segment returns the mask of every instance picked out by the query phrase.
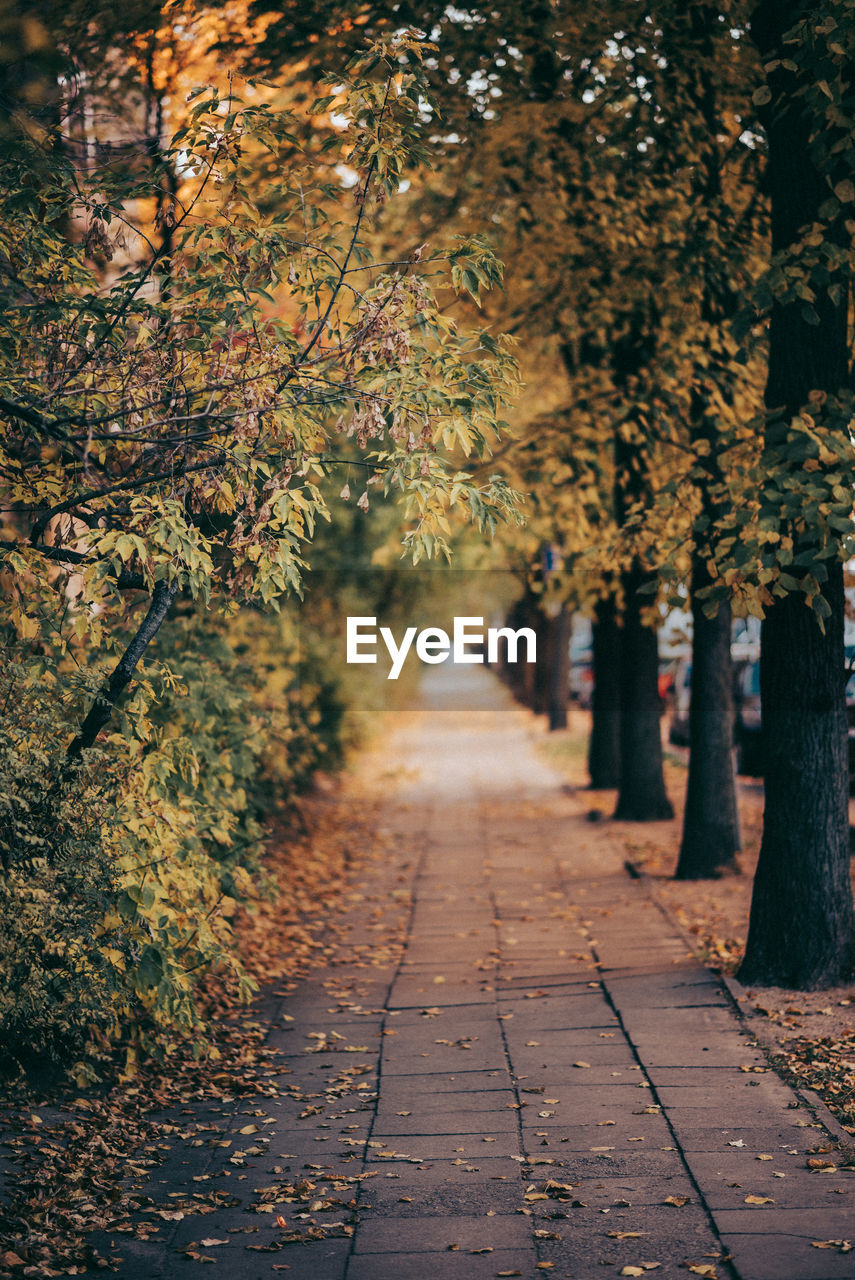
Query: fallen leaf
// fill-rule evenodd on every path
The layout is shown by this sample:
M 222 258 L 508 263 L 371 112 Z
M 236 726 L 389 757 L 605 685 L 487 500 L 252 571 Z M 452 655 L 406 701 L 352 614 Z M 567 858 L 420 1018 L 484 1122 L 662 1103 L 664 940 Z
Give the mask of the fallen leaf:
M 259 1126 L 255 1124 L 247 1124 L 239 1130 L 240 1134 L 245 1135 L 251 1135 L 260 1132 Z
M 774 1204 L 775 1200 L 768 1197 L 749 1195 L 745 1197 L 744 1203 L 754 1205 Z
M 590 1069 L 591 1064 L 587 1062 L 582 1060 L 578 1060 L 572 1064 L 575 1068 L 586 1069 Z
M 636 1231 L 611 1231 L 606 1233 L 609 1238 L 621 1240 L 635 1238 L 640 1238 L 647 1233 Z
M 835 1249 L 842 1253 L 847 1253 L 853 1250 L 853 1244 L 847 1240 L 828 1240 L 824 1241 L 812 1241 L 812 1247 L 820 1249 Z
M 213 1247 L 227 1244 L 229 1242 L 225 1239 L 209 1238 L 201 1239 L 201 1245 L 204 1247 Z
M 668 1196 L 662 1203 L 676 1207 L 682 1207 L 691 1202 L 689 1196 Z

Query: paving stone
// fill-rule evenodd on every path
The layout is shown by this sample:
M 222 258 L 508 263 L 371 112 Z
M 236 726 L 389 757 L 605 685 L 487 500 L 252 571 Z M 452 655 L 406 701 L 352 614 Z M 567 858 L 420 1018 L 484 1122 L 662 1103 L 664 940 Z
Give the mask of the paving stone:
M 454 1247 L 466 1252 L 484 1247 L 501 1248 L 529 1248 L 531 1241 L 530 1227 L 526 1216 L 506 1214 L 489 1217 L 483 1212 L 477 1215 L 440 1215 L 424 1216 L 392 1221 L 373 1220 L 362 1225 L 356 1237 L 355 1253 L 400 1253 L 403 1249 L 408 1256 L 424 1252 L 441 1253 Z
M 491 1254 L 478 1256 L 462 1250 L 453 1252 L 405 1254 L 406 1262 L 402 1263 L 402 1254 L 375 1255 L 355 1255 L 347 1271 L 347 1280 L 492 1280 L 500 1271 L 519 1272 L 527 1280 L 532 1280 L 543 1273 L 536 1271 L 536 1256 L 532 1245 L 527 1251 L 495 1249 Z
M 851 1280 L 855 1275 L 855 1251 L 843 1253 L 836 1249 L 816 1249 L 807 1240 L 791 1235 L 780 1235 L 772 1242 L 767 1236 L 752 1233 L 744 1235 L 728 1234 L 724 1240 L 733 1257 L 737 1274 L 747 1280 Z
M 375 1140 L 378 1145 L 369 1149 L 367 1160 L 372 1165 L 389 1159 L 389 1152 L 415 1160 L 451 1160 L 461 1158 L 470 1163 L 477 1163 L 479 1158 L 502 1155 L 511 1156 L 519 1153 L 519 1141 L 516 1133 L 495 1129 L 489 1132 L 415 1135 L 409 1135 L 388 1139 L 380 1136 Z

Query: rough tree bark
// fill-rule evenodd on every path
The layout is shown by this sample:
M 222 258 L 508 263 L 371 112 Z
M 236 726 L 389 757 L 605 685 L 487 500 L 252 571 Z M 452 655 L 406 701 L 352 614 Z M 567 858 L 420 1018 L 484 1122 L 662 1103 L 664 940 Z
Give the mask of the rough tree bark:
M 179 590 L 178 583 L 159 582 L 155 586 L 150 605 L 143 621 L 108 678 L 97 695 L 76 736 L 68 746 L 66 756 L 67 764 L 72 765 L 85 750 L 94 745 L 99 733 L 108 723 L 118 701 L 130 683 L 139 661 L 148 645 L 157 633 L 164 620 Z
M 658 581 L 655 569 L 635 555 L 629 568 L 622 572 L 623 620 L 620 649 L 620 788 L 614 817 L 619 820 L 652 821 L 674 817 L 665 787 L 661 741 L 657 630 L 642 621 L 642 608 L 654 599 Z M 656 348 L 660 320 L 655 299 L 650 297 L 641 305 L 637 305 L 628 319 L 626 330 L 613 343 L 613 363 L 615 382 L 634 401 Z M 632 507 L 650 501 L 650 484 L 644 447 L 645 429 L 641 416 L 632 415 L 615 431 L 615 510 L 618 526 L 623 526 Z M 653 587 L 653 594 L 638 594 Z
M 550 619 L 550 628 L 552 635 L 552 643 L 550 657 L 548 702 L 549 727 L 551 731 L 567 728 L 568 718 L 569 680 L 569 646 L 572 617 L 563 603 L 556 618 Z
M 535 613 L 533 625 L 537 638 L 537 659 L 534 665 L 532 698 L 531 707 L 537 715 L 548 714 L 550 672 L 554 639 L 553 631 L 548 618 L 538 609 Z
M 593 682 L 591 712 L 592 720 L 587 761 L 591 789 L 616 789 L 620 782 L 620 635 L 615 596 L 611 593 L 597 603 L 592 629 L 592 654 Z
M 692 563 L 691 604 L 693 620 L 693 649 L 689 733 L 689 771 L 680 853 L 675 875 L 679 880 L 713 877 L 736 867 L 740 842 L 738 808 L 732 755 L 734 711 L 730 605 L 722 601 L 714 619 L 705 617 L 701 593 L 712 584 L 706 563 L 716 555 L 716 528 L 726 504 L 712 387 L 728 398 L 731 380 L 725 360 L 713 350 L 705 353 L 708 364 L 691 391 L 690 431 L 693 441 L 706 447 L 699 454 L 701 513 L 694 526 L 695 549 Z M 715 47 L 720 27 L 719 6 L 700 2 L 687 7 L 684 15 L 687 41 L 682 57 L 694 55 L 696 73 L 685 82 L 704 130 L 694 179 L 695 199 L 705 218 L 723 228 L 732 214 L 726 202 L 722 205 L 722 171 L 727 155 L 717 79 L 714 73 Z M 738 300 L 730 277 L 732 265 L 722 254 L 720 240 L 711 226 L 698 247 L 702 286 L 700 312 L 704 325 L 721 326 L 734 314 Z
M 764 830 L 754 889 L 746 952 L 739 976 L 745 983 L 815 989 L 841 982 L 850 970 L 854 912 L 849 877 L 847 734 L 845 706 L 844 601 L 842 565 L 832 564 L 822 593 L 831 611 L 822 631 L 800 593 L 774 600 L 763 623 L 761 642 L 761 695 L 766 797 Z M 789 421 L 817 390 L 835 394 L 848 383 L 847 319 L 849 281 L 842 266 L 829 270 L 829 284 L 840 286 L 836 298 L 819 288 L 813 305 L 816 321 L 809 324 L 798 301 L 772 306 L 766 403 L 770 410 L 782 410 L 767 425 L 767 446 L 780 445 Z M 818 122 L 811 118 L 804 74 L 779 64 L 768 76 L 771 99 L 766 110 L 773 253 L 792 246 L 804 225 L 819 222 L 818 209 L 829 196 L 829 174 L 819 171 L 811 145 Z M 755 10 L 751 31 L 765 58 L 774 56 L 786 31 L 821 7 L 788 0 L 765 0 Z M 844 234 L 835 226 L 830 236 Z
M 661 737 L 658 683 L 658 645 L 656 629 L 643 624 L 641 613 L 650 596 L 640 596 L 638 591 L 656 576 L 636 562 L 622 577 L 625 598 L 620 649 L 620 736 L 621 770 L 620 789 L 614 817 L 619 820 L 650 821 L 673 818 L 673 810 L 665 789 Z
M 734 715 L 733 672 L 731 657 L 731 608 L 722 601 L 715 616 L 707 617 L 696 593 L 710 582 L 705 564 L 696 559 L 693 574 L 693 643 L 690 718 L 690 760 L 681 847 L 675 875 L 677 879 L 696 879 L 718 876 L 723 869 L 735 866 L 740 843 L 732 756 Z

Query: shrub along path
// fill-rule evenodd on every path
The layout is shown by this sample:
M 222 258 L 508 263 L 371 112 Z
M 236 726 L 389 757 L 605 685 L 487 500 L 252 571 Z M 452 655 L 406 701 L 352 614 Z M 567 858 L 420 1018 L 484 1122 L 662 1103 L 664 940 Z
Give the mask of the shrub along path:
M 268 1047 L 279 1055 L 278 1096 L 224 1097 L 214 1106 L 176 1111 L 171 1153 L 144 1187 L 158 1205 L 137 1218 L 158 1225 L 97 1242 L 127 1280 L 172 1276 L 179 1256 L 213 1263 L 234 1280 L 283 1275 L 292 1280 L 435 1280 L 547 1274 L 577 1280 L 619 1275 L 740 1277 L 744 1280 L 826 1280 L 855 1276 L 851 1198 L 855 1181 L 811 1111 L 765 1065 L 718 980 L 698 964 L 640 884 L 590 836 L 585 795 L 572 795 L 534 753 L 529 719 L 483 671 L 432 677 L 436 705 L 458 706 L 474 680 L 491 711 L 431 710 L 408 716 L 365 766 L 386 796 L 378 838 L 387 853 L 368 867 L 361 903 L 350 909 L 348 944 L 286 997 L 269 996 L 260 1014 L 271 1022 Z

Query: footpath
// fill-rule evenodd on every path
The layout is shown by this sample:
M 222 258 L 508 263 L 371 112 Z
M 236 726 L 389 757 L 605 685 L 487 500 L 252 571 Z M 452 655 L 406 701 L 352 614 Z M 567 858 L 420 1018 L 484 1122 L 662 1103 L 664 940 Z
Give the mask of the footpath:
M 369 873 L 342 961 L 316 971 L 287 996 L 269 995 L 260 1015 L 270 1020 L 269 1050 L 280 1055 L 281 1095 L 182 1111 L 169 1157 L 151 1176 L 151 1195 L 164 1205 L 157 1231 L 97 1241 L 125 1280 L 158 1280 L 205 1261 L 233 1280 L 481 1280 L 509 1277 L 585 1280 L 613 1276 L 705 1276 L 722 1280 L 830 1280 L 855 1276 L 854 1173 L 836 1164 L 831 1139 L 808 1107 L 771 1070 L 745 1028 L 725 987 L 695 960 L 641 883 L 588 845 L 585 795 L 570 793 L 536 754 L 529 720 L 482 671 L 433 678 L 434 709 L 405 716 L 383 755 L 389 773 L 378 841 L 385 852 Z M 461 710 L 475 680 L 483 710 Z

